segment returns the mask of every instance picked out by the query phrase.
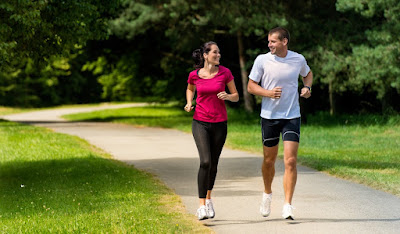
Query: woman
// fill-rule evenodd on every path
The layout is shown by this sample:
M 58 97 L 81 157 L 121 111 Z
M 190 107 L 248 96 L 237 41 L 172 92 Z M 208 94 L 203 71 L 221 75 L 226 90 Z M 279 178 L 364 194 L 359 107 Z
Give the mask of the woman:
M 215 217 L 215 214 L 211 198 L 211 192 L 213 188 L 217 172 L 218 161 L 227 135 L 227 114 L 224 100 L 236 102 L 240 99 L 234 82 L 234 78 L 230 70 L 223 66 L 219 66 L 221 55 L 218 47 L 216 43 L 211 41 L 204 44 L 201 48 L 194 51 L 192 55 L 195 62 L 195 70 L 189 73 L 188 84 L 186 94 L 187 103 L 184 108 L 188 113 L 193 109 L 192 102 L 195 92 L 197 89 L 196 107 L 194 113 L 192 125 L 192 132 L 198 149 L 200 160 L 200 167 L 198 173 L 198 189 L 200 206 L 196 214 L 199 220 Z M 225 92 L 226 85 L 228 87 L 230 94 Z

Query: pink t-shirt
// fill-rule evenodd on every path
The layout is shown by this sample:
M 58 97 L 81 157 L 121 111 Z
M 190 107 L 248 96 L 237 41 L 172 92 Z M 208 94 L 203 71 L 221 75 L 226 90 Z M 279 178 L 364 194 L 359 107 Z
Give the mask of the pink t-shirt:
M 198 68 L 190 73 L 188 79 L 188 83 L 196 86 L 197 94 L 196 102 L 196 106 L 193 118 L 200 121 L 213 123 L 227 121 L 227 114 L 224 100 L 222 100 L 217 97 L 217 93 L 225 91 L 226 84 L 233 80 L 234 78 L 231 72 L 228 68 L 219 65 L 219 71 L 213 78 L 209 79 L 203 79 L 198 76 Z

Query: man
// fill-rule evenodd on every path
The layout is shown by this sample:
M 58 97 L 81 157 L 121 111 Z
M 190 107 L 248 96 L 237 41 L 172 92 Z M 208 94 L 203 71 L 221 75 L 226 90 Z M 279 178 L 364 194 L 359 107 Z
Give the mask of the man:
M 254 63 L 249 78 L 248 87 L 248 92 L 262 97 L 261 120 L 264 159 L 262 165 L 262 170 L 264 185 L 264 190 L 262 202 L 260 208 L 261 214 L 266 218 L 270 213 L 270 207 L 272 196 L 272 191 L 271 186 L 275 173 L 275 162 L 277 157 L 280 134 L 282 134 L 283 145 L 284 149 L 284 162 L 285 170 L 283 179 L 283 183 L 285 198 L 282 214 L 283 218 L 294 220 L 292 201 L 294 191 L 297 179 L 297 155 L 300 137 L 300 113 L 298 83 L 299 75 L 302 76 L 304 87 L 301 88 L 300 96 L 306 98 L 311 97 L 311 88 L 313 79 L 313 75 L 305 59 L 301 54 L 288 50 L 288 46 L 290 39 L 289 31 L 284 28 L 280 27 L 270 30 L 268 37 L 270 53 L 262 54 L 257 57 Z

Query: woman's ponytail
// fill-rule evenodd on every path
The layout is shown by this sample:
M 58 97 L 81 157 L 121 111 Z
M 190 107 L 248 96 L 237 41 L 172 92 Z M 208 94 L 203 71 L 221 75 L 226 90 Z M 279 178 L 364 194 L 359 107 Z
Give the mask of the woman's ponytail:
M 204 65 L 204 61 L 203 54 L 201 49 L 197 49 L 192 52 L 192 57 L 194 61 L 194 67 L 197 69 L 202 68 Z
M 197 49 L 192 52 L 192 57 L 194 61 L 194 67 L 197 69 L 203 68 L 204 66 L 204 60 L 203 53 L 204 53 L 208 54 L 211 49 L 212 44 L 213 45 L 217 45 L 215 42 L 211 41 L 210 41 L 203 44 L 200 49 Z

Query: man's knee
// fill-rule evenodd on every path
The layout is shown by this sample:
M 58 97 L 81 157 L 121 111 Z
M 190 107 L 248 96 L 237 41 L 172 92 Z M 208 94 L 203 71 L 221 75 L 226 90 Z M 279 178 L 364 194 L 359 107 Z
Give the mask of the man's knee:
M 263 163 L 265 166 L 270 167 L 274 166 L 275 162 L 276 161 L 268 158 L 266 158 L 268 159 L 264 158 Z
M 265 166 L 270 167 L 274 166 L 276 160 L 276 156 L 272 154 L 264 154 L 263 163 Z
M 278 151 L 278 146 L 270 147 L 265 147 L 264 145 L 263 152 L 264 156 L 263 163 L 265 166 L 273 166 L 275 163 L 277 157 Z
M 284 160 L 285 164 L 285 168 L 290 169 L 295 169 L 297 165 L 297 158 L 295 157 L 291 157 L 287 158 Z

